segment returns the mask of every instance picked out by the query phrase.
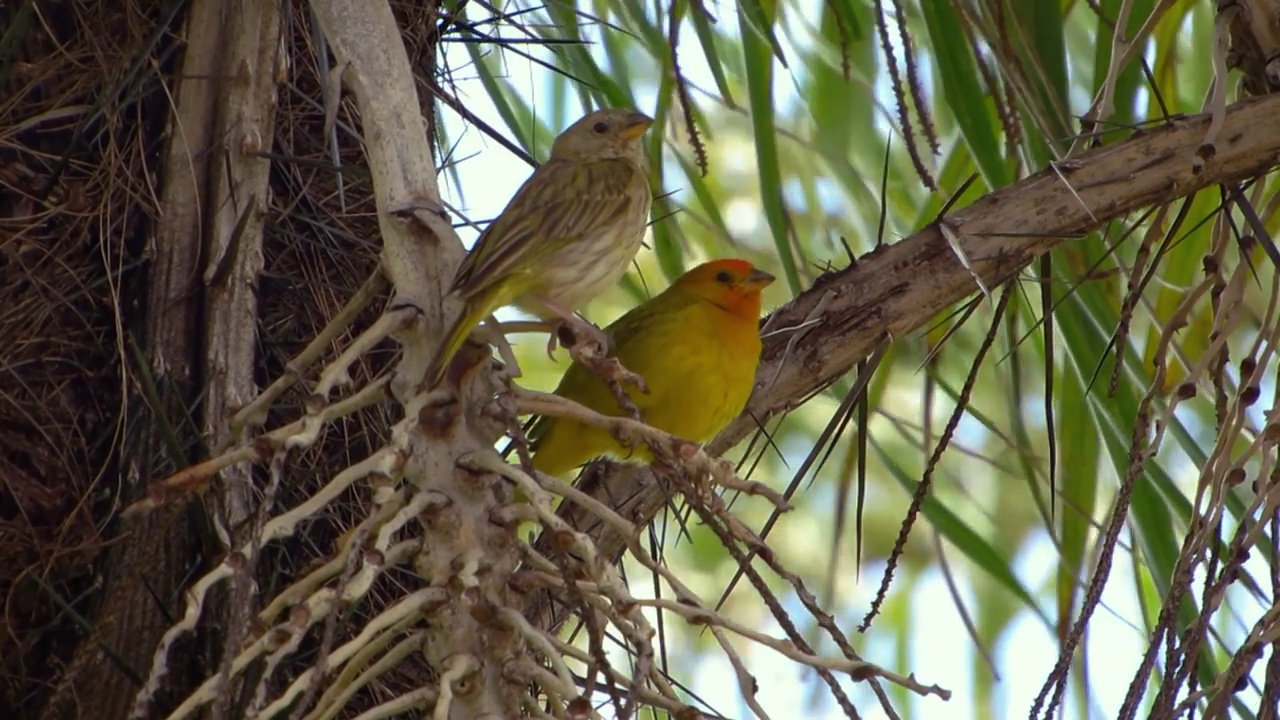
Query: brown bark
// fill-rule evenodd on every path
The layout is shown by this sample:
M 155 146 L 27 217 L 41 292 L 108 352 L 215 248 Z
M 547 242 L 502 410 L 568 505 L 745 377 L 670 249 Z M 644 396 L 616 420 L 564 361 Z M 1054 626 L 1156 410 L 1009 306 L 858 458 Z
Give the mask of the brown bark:
M 1280 96 L 1238 102 L 1228 109 L 1210 149 L 1203 148 L 1212 120 L 1208 114 L 1182 118 L 1083 154 L 988 195 L 945 218 L 986 287 L 993 288 L 1059 244 L 1115 220 L 1136 209 L 1162 204 L 1216 184 L 1238 182 L 1268 171 L 1280 161 L 1280 125 L 1273 121 L 1280 108 Z M 753 396 L 746 411 L 707 447 L 714 453 L 725 451 L 769 419 L 836 381 L 887 337 L 900 339 L 934 320 L 938 313 L 978 290 L 970 270 L 963 267 L 935 222 L 900 242 L 877 249 L 845 269 L 822 276 L 814 286 L 767 318 L 771 329 L 792 327 L 816 318 L 822 322 L 806 332 L 783 362 L 791 334 L 774 335 L 766 342 Z M 606 500 L 640 527 L 651 521 L 665 502 L 650 470 L 601 462 L 587 469 L 579 482 L 583 490 Z M 619 558 L 626 540 L 582 509 L 565 502 L 560 512 L 573 526 L 593 536 L 603 556 Z M 525 613 L 539 627 L 559 626 L 565 614 L 547 615 L 552 597 L 544 592 L 531 597 Z M 538 546 L 548 552 L 549 538 L 541 538 Z M 809 316 L 825 300 L 824 309 L 813 319 Z
M 226 42 L 220 66 L 229 79 L 222 84 L 214 127 L 219 141 L 206 204 L 210 216 L 209 251 L 202 270 L 207 303 L 203 435 L 219 448 L 243 439 L 234 437 L 229 423 L 236 412 L 253 399 L 258 390 L 254 377 L 259 316 L 257 289 L 263 265 L 263 227 L 269 201 L 270 162 L 258 154 L 271 149 L 275 126 L 276 94 L 280 63 L 280 3 L 245 0 L 229 3 L 214 0 L 211 4 L 225 6 Z M 238 545 L 252 528 L 247 521 L 255 510 L 252 467 L 247 461 L 225 469 L 220 475 L 219 493 L 213 494 L 215 517 L 226 536 Z M 221 625 L 226 629 L 218 653 L 225 665 L 247 636 L 255 610 L 253 572 L 257 557 L 251 559 L 249 570 L 235 577 L 225 593 L 219 593 Z M 226 692 L 214 712 L 220 718 L 232 693 Z
M 254 290 L 262 262 L 260 242 L 267 183 L 268 162 L 250 155 L 271 142 L 276 58 L 279 47 L 278 5 L 200 0 L 192 4 L 187 19 L 188 42 L 181 68 L 162 179 L 161 209 L 154 249 L 154 270 L 148 295 L 145 350 L 162 406 L 151 410 L 144 434 L 127 463 L 126 502 L 145 492 L 145 482 L 173 467 L 163 424 L 184 441 L 193 441 L 196 428 L 186 421 L 193 407 L 202 410 L 205 435 L 222 441 L 228 415 L 254 393 L 253 366 L 257 312 Z M 195 570 L 201 507 L 176 505 L 153 515 L 124 518 L 102 564 L 105 583 L 91 635 L 81 644 L 43 718 L 126 718 L 142 677 L 147 674 L 158 639 L 183 604 L 181 583 Z M 248 467 L 231 470 L 223 479 L 230 490 L 223 498 L 226 525 L 241 521 L 247 512 Z M 172 677 L 175 689 L 187 680 L 180 671 Z M 183 448 L 191 461 L 197 449 Z

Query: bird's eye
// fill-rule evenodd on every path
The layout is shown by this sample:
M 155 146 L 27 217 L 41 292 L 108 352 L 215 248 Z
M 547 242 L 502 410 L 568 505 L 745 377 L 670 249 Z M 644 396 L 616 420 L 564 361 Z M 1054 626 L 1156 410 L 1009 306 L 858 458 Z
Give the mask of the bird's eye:
M 729 284 L 732 280 L 732 275 L 726 271 L 722 271 L 716 275 L 716 281 L 722 283 Z
M 596 123 L 593 127 L 593 131 L 598 134 L 604 134 L 608 129 L 608 124 L 602 121 Z

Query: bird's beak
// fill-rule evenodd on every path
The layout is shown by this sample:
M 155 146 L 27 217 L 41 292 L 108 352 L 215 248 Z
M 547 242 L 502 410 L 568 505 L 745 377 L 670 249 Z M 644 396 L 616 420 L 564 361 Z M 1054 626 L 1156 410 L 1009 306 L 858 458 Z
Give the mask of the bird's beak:
M 633 112 L 628 115 L 619 135 L 626 140 L 633 140 L 639 138 L 650 128 L 654 121 L 654 119 L 640 112 Z
M 752 269 L 745 279 L 744 285 L 751 290 L 758 290 L 762 289 L 776 280 L 775 276 L 758 269 Z

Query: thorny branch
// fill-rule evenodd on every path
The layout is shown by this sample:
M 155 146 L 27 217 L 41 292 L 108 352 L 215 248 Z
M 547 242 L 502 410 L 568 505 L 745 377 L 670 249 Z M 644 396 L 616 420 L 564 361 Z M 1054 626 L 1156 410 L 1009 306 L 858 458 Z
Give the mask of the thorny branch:
M 950 693 L 936 686 L 926 686 L 909 677 L 900 675 L 863 661 L 827 658 L 799 650 L 791 643 L 751 630 L 708 608 L 680 578 L 652 557 L 635 534 L 629 548 L 633 555 L 643 566 L 660 576 L 676 594 L 677 601 L 635 599 L 620 581 L 609 563 L 601 563 L 587 536 L 573 530 L 544 504 L 550 492 L 561 495 L 570 501 L 583 503 L 603 520 L 616 528 L 634 530 L 632 525 L 609 508 L 585 496 L 562 481 L 539 473 L 536 479 L 517 467 L 503 462 L 496 454 L 486 453 L 471 457 L 469 463 L 477 469 L 501 474 L 517 484 L 526 496 L 534 499 L 533 508 L 540 521 L 561 538 L 561 545 L 569 544 L 582 559 L 581 567 L 594 577 L 590 583 L 574 582 L 581 593 L 609 599 L 616 610 L 621 605 L 629 619 L 639 618 L 634 608 L 649 606 L 676 612 L 689 622 L 714 628 L 713 634 L 728 657 L 737 657 L 737 652 L 719 630 L 727 630 L 772 649 L 797 662 L 819 670 L 832 670 L 846 674 L 855 680 L 882 677 L 920 695 L 934 694 L 946 699 Z M 579 420 L 608 428 L 614 419 L 581 408 L 569 415 Z M 755 693 L 747 683 L 744 687 L 744 697 L 749 699 Z M 529 547 L 528 553 L 537 555 L 536 551 Z M 666 435 L 650 428 L 655 435 Z

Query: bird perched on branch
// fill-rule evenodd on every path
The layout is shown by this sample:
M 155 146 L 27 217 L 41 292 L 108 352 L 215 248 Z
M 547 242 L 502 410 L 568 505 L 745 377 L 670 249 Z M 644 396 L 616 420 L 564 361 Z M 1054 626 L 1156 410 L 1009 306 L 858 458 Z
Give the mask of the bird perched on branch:
M 649 393 L 628 392 L 644 423 L 699 444 L 710 440 L 743 410 L 752 390 L 761 350 L 759 328 L 762 290 L 776 278 L 741 259 L 725 259 L 704 263 L 684 273 L 665 291 L 627 312 L 604 330 L 614 341 L 611 353 L 624 367 L 645 377 Z M 630 462 L 651 463 L 653 454 L 647 445 L 626 449 L 606 430 L 567 418 L 540 416 L 529 429 L 533 468 L 550 475 L 561 475 L 594 458 L 604 456 Z M 554 393 L 602 414 L 619 418 L 625 414 L 605 382 L 576 361 L 567 371 Z
M 604 346 L 605 339 L 600 330 L 574 313 L 619 281 L 640 247 L 650 210 L 651 194 L 641 138 L 654 121 L 643 113 L 618 109 L 601 109 L 588 114 L 560 134 L 553 143 L 548 161 L 528 178 L 501 213 L 483 232 L 456 272 L 449 292 L 464 300 L 464 308 L 436 352 L 426 374 L 428 388 L 441 382 L 451 361 L 473 329 L 499 307 L 512 304 L 542 320 L 573 327 L 576 337 L 592 339 Z M 548 353 L 555 348 L 556 333 L 553 327 Z

